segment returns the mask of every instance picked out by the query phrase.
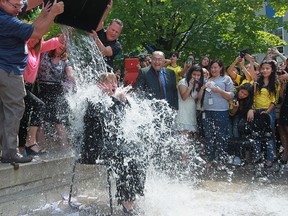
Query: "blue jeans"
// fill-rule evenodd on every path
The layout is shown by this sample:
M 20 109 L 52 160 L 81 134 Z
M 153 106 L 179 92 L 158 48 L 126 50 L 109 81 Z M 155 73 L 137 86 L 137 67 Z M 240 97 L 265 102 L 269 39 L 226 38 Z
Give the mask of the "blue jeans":
M 220 160 L 220 161 L 224 162 L 226 149 L 227 131 L 228 125 L 229 111 L 204 111 L 204 115 L 202 119 L 203 120 L 203 124 L 205 136 L 206 144 L 206 149 L 207 157 L 208 161 L 212 161 L 216 159 Z
M 239 138 L 238 124 L 240 120 L 240 119 L 239 115 L 234 115 L 236 116 L 230 116 L 228 122 L 228 132 L 229 138 Z
M 275 148 L 274 141 L 272 140 L 270 140 L 265 143 L 266 145 L 266 160 L 270 162 L 273 162 L 275 154 Z M 261 159 L 261 154 L 262 146 L 263 142 L 259 141 L 256 140 L 254 143 L 254 160 L 256 161 L 260 159 Z

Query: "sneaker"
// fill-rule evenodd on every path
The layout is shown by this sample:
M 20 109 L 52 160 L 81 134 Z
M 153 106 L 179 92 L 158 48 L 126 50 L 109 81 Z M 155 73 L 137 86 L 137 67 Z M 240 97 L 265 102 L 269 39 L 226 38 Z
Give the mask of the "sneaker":
M 2 157 L 1 160 L 2 163 L 27 163 L 32 161 L 33 157 L 31 156 L 25 156 L 25 157 L 18 153 L 17 152 L 14 156 L 6 157 Z

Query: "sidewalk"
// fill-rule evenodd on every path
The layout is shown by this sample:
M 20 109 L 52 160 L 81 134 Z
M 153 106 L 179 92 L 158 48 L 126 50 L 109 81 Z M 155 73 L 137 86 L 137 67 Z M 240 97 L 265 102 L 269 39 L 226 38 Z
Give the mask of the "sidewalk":
M 39 157 L 35 157 L 32 162 L 24 164 L 20 164 L 18 169 L 14 169 L 13 165 L 0 163 L 0 174 L 1 178 L 0 185 L 0 216 L 33 215 L 40 215 L 38 214 L 33 214 L 34 209 L 44 208 L 68 196 L 72 177 L 72 170 L 74 162 L 74 157 L 73 152 L 59 153 L 51 151 L 47 155 Z M 94 202 L 99 203 L 99 207 L 105 209 L 109 200 L 107 185 L 107 176 L 106 167 L 101 165 L 83 165 L 77 164 L 76 171 L 74 189 L 73 187 L 74 193 L 83 194 L 87 194 L 92 197 L 97 198 Z M 66 206 L 68 212 L 74 212 L 67 204 Z M 50 213 L 43 215 L 51 215 L 51 211 Z

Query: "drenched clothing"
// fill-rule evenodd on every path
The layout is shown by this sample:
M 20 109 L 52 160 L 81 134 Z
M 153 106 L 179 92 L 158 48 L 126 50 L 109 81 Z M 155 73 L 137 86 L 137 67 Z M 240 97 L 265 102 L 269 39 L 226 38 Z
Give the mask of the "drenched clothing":
M 97 159 L 104 159 L 109 168 L 117 174 L 116 182 L 117 196 L 119 204 L 123 201 L 131 201 L 135 200 L 137 194 L 143 196 L 144 185 L 145 181 L 145 173 L 146 167 L 145 160 L 141 160 L 143 153 L 137 146 L 142 145 L 139 143 L 127 142 L 121 135 L 121 130 L 119 126 L 123 117 L 127 104 L 121 102 L 112 96 L 112 105 L 108 107 L 101 103 L 94 104 L 90 101 L 88 101 L 88 106 L 84 118 L 84 137 L 81 149 L 81 157 L 80 162 L 86 164 L 95 164 Z

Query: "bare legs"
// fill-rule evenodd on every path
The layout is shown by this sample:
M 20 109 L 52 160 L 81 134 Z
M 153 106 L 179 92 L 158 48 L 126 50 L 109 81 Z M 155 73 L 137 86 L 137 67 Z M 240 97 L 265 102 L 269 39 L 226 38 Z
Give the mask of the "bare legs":
M 30 148 L 32 151 L 36 152 L 36 153 L 41 151 L 43 149 L 38 146 L 43 146 L 46 144 L 45 139 L 44 128 L 42 125 L 41 127 L 35 126 L 30 126 L 28 130 L 26 142 L 25 146 Z M 69 145 L 68 144 L 67 132 L 65 126 L 62 124 L 56 124 L 55 127 L 57 134 L 57 138 L 62 150 L 65 146 Z M 35 145 L 35 144 L 39 144 L 40 145 Z
M 57 137 L 59 142 L 61 146 L 61 148 L 66 148 L 64 147 L 68 146 L 68 141 L 67 132 L 65 127 L 64 124 L 56 124 L 55 126 L 57 133 Z
M 28 130 L 25 146 L 27 147 L 31 147 L 29 148 L 36 153 L 40 152 L 41 150 L 41 149 L 38 145 L 34 145 L 37 144 L 37 138 L 36 140 L 37 135 L 37 132 L 39 127 L 37 126 L 30 126 Z

